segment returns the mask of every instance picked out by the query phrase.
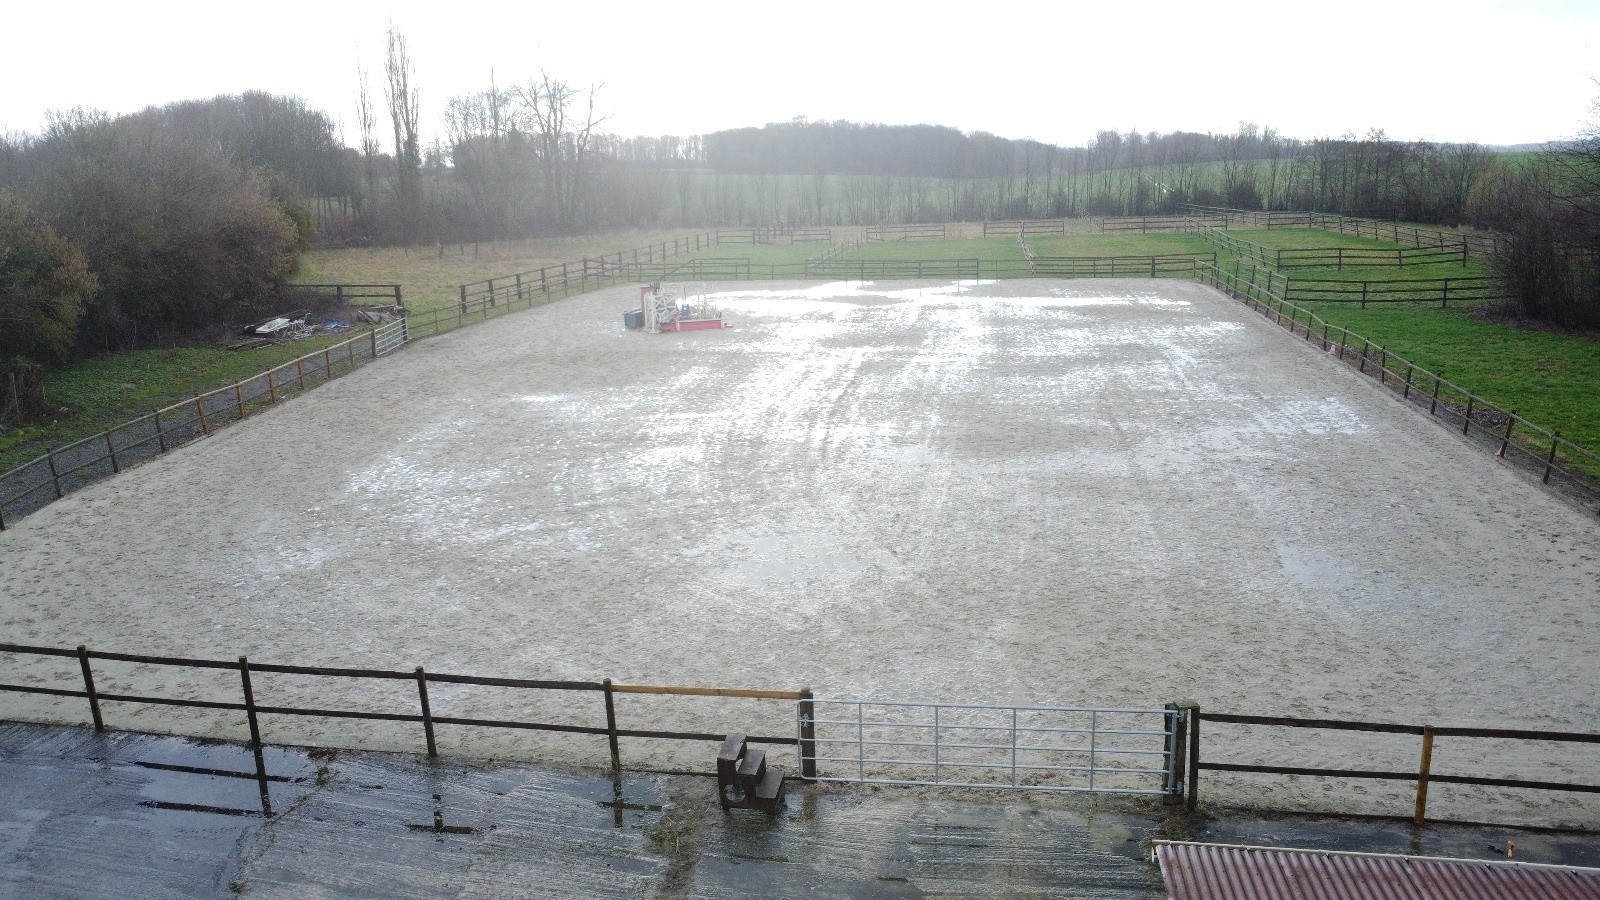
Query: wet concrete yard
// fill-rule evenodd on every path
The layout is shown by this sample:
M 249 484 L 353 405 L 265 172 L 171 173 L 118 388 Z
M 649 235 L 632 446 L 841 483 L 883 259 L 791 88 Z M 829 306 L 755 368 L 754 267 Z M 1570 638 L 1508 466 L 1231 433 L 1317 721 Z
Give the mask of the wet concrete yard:
M 1594 835 L 1349 819 L 1263 816 L 1216 812 L 1188 818 L 1156 802 L 987 791 L 825 788 L 793 783 L 779 815 L 721 811 L 712 779 L 698 775 L 627 772 L 617 781 L 605 773 L 366 752 L 266 747 L 273 817 L 263 817 L 250 751 L 238 744 L 67 727 L 0 724 L 0 897 L 642 897 L 1018 895 L 1156 899 L 1165 896 L 1147 853 L 1154 838 L 1500 859 L 1511 840 L 1521 861 L 1600 866 L 1600 843 Z

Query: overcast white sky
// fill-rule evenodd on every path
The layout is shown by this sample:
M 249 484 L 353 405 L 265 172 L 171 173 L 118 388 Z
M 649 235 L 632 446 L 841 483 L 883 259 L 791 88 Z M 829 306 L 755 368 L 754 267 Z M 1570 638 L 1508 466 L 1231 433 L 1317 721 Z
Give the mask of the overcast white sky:
M 372 94 L 380 102 L 385 32 L 391 21 L 406 36 L 417 71 L 425 127 L 437 131 L 446 99 L 484 88 L 526 81 L 543 70 L 575 84 L 604 83 L 599 99 L 614 134 L 686 135 L 795 118 L 935 124 L 1081 146 L 1099 130 L 1231 132 L 1244 120 L 1302 139 L 1382 128 L 1391 138 L 1509 144 L 1569 138 L 1595 120 L 1590 104 L 1600 95 L 1600 0 L 1497 2 L 1489 0 L 1343 0 L 1339 2 L 1075 2 L 927 3 L 834 2 L 517 3 L 439 2 L 108 3 L 92 1 L 15 4 L 5 12 L 0 64 L 0 131 L 39 132 L 48 111 L 83 106 L 120 114 L 151 105 L 253 89 L 301 97 L 343 123 L 346 142 L 355 142 L 356 61 L 372 72 Z

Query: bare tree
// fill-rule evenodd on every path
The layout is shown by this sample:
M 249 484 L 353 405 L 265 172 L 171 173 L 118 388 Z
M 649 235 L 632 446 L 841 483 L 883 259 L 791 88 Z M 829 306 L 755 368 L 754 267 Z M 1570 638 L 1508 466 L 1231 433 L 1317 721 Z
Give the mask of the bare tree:
M 576 224 L 584 194 L 591 145 L 606 117 L 598 115 L 595 104 L 602 85 L 592 85 L 585 93 L 558 78 L 554 79 L 547 73 L 541 73 L 541 78 L 515 90 L 514 95 L 519 102 L 534 144 L 535 155 L 548 199 L 554 207 L 556 225 L 565 228 Z M 578 108 L 581 93 L 583 106 Z
M 391 23 L 387 37 L 387 51 L 385 63 L 385 94 L 393 127 L 396 173 L 396 190 L 400 211 L 402 235 L 406 241 L 415 240 L 420 206 L 420 185 L 421 151 L 419 130 L 420 104 L 414 64 L 409 55 L 404 35 Z
M 357 98 L 357 114 L 366 187 L 366 195 L 360 207 L 360 215 L 366 237 L 370 239 L 373 233 L 376 202 L 377 160 L 380 150 L 376 134 L 376 118 L 371 98 L 368 75 L 364 67 L 358 63 L 357 68 L 358 93 Z

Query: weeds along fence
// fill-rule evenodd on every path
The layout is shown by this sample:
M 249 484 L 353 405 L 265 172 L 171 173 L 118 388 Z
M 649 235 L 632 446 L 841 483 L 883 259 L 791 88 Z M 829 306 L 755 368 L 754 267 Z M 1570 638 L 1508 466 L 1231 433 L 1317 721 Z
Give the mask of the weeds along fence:
M 431 758 L 438 755 L 438 729 L 456 728 L 551 732 L 605 739 L 614 773 L 622 768 L 622 739 L 688 742 L 722 742 L 724 733 L 622 727 L 617 706 L 620 697 L 691 698 L 696 701 L 745 700 L 786 704 L 772 719 L 790 726 L 800 717 L 813 719 L 811 690 L 766 690 L 615 683 L 609 678 L 596 681 L 524 679 L 427 672 L 421 665 L 406 669 L 305 666 L 253 662 L 242 656 L 232 660 L 174 657 L 0 643 L 0 655 L 71 660 L 48 684 L 0 683 L 0 691 L 81 700 L 96 731 L 107 729 L 107 712 L 122 704 L 151 705 L 243 714 L 253 751 L 265 815 L 272 815 L 267 787 L 272 778 L 262 757 L 263 721 L 270 717 L 299 717 L 369 722 L 401 723 L 415 727 L 415 739 Z M 214 670 L 233 680 L 233 698 L 220 684 L 206 692 L 208 699 L 105 690 L 105 663 L 131 664 L 141 669 L 122 668 L 115 674 L 126 681 L 135 670 L 147 676 L 165 669 Z M 310 677 L 319 685 L 318 697 L 338 697 L 336 685 L 385 683 L 401 690 L 385 692 L 379 708 L 347 709 L 274 704 L 270 675 Z M 488 688 L 467 709 L 505 710 L 522 707 L 511 698 L 520 694 L 548 694 L 556 697 L 561 721 L 463 715 L 449 709 L 452 700 L 441 692 L 456 687 Z M 803 730 L 782 735 L 750 735 L 750 742 L 794 748 L 798 770 L 803 777 L 816 777 L 815 752 Z M 410 692 L 409 708 L 401 709 L 401 696 Z
M 1292 279 L 1268 267 L 1236 263 L 1232 271 L 1202 262 L 1194 264 L 1197 279 L 1230 294 L 1359 372 L 1375 380 L 1405 402 L 1464 435 L 1497 456 L 1532 474 L 1543 484 L 1594 509 L 1600 513 L 1600 454 L 1566 440 L 1556 431 L 1545 428 L 1427 370 L 1356 333 L 1331 324 L 1287 299 Z
M 0 529 L 7 527 L 7 523 L 127 467 L 173 449 L 376 360 L 409 340 L 407 321 L 402 319 L 302 356 L 234 384 L 206 392 L 51 451 L 0 476 Z
M 1191 704 L 1185 708 L 1184 798 L 1189 810 L 1198 807 L 1200 772 L 1241 773 L 1286 777 L 1312 777 L 1359 781 L 1397 781 L 1415 783 L 1412 820 L 1420 826 L 1426 819 L 1430 785 L 1441 784 L 1571 793 L 1600 794 L 1600 784 L 1436 772 L 1433 758 L 1437 738 L 1462 739 L 1500 748 L 1500 753 L 1468 753 L 1472 759 L 1494 757 L 1517 760 L 1526 767 L 1530 747 L 1571 746 L 1600 748 L 1600 734 L 1542 730 L 1410 725 L 1341 720 L 1261 716 L 1206 712 Z M 1282 750 L 1283 755 L 1293 754 L 1298 765 L 1278 765 L 1201 758 L 1201 724 L 1214 725 L 1247 726 L 1260 730 L 1316 731 L 1316 741 L 1311 747 Z M 1306 764 L 1327 741 L 1329 734 L 1396 735 L 1421 738 L 1415 749 L 1416 769 L 1399 770 L 1331 768 Z M 1395 758 L 1395 753 L 1404 753 L 1404 747 L 1377 747 L 1370 739 L 1354 748 L 1362 759 Z M 1594 773 L 1597 769 L 1592 759 L 1575 764 L 1564 758 L 1562 768 Z M 1205 745 L 1211 748 L 1226 740 Z

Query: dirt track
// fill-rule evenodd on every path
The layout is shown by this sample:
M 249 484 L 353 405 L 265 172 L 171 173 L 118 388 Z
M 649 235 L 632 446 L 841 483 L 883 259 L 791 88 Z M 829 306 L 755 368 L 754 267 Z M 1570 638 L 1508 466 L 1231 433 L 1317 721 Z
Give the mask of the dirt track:
M 106 650 L 529 677 L 813 689 L 821 696 L 1140 706 L 1185 697 L 1222 712 L 1592 731 L 1600 709 L 1600 538 L 1594 523 L 1230 300 L 1190 282 L 1025 282 L 972 286 L 725 285 L 730 330 L 665 336 L 624 332 L 621 313 L 636 288 L 608 290 L 437 338 L 157 461 L 72 495 L 0 534 L 0 622 L 9 641 Z M 1206 797 L 1407 813 L 1406 788 L 1209 778 Z M 415 729 L 274 717 L 268 738 L 415 748 Z M 1513 766 L 1441 740 L 1436 765 L 1510 777 L 1585 780 L 1594 764 L 1529 758 Z M 1378 755 L 1308 734 L 1315 757 L 1270 762 L 1415 770 L 1415 739 L 1395 739 Z M 785 714 L 682 704 L 672 727 L 784 731 Z M 112 724 L 145 730 L 240 729 L 232 720 L 118 705 Z M 1537 795 L 1529 818 L 1600 824 L 1600 803 Z M 0 693 L 0 718 L 83 718 L 76 705 Z M 1493 798 L 1435 787 L 1438 814 L 1481 818 L 1509 813 Z M 77 666 L 1 661 L 0 680 L 72 685 Z M 1242 730 L 1209 733 L 1219 758 L 1268 760 L 1264 740 Z M 278 678 L 257 689 L 285 702 L 333 706 L 307 679 Z M 237 682 L 186 673 L 168 689 L 232 701 Z M 470 735 L 471 752 L 505 755 L 543 746 L 522 735 Z M 100 690 L 146 688 L 165 673 L 109 665 Z M 668 706 L 638 701 L 620 711 L 634 727 Z M 369 695 L 409 711 L 404 684 Z M 439 702 L 489 703 L 463 693 Z

